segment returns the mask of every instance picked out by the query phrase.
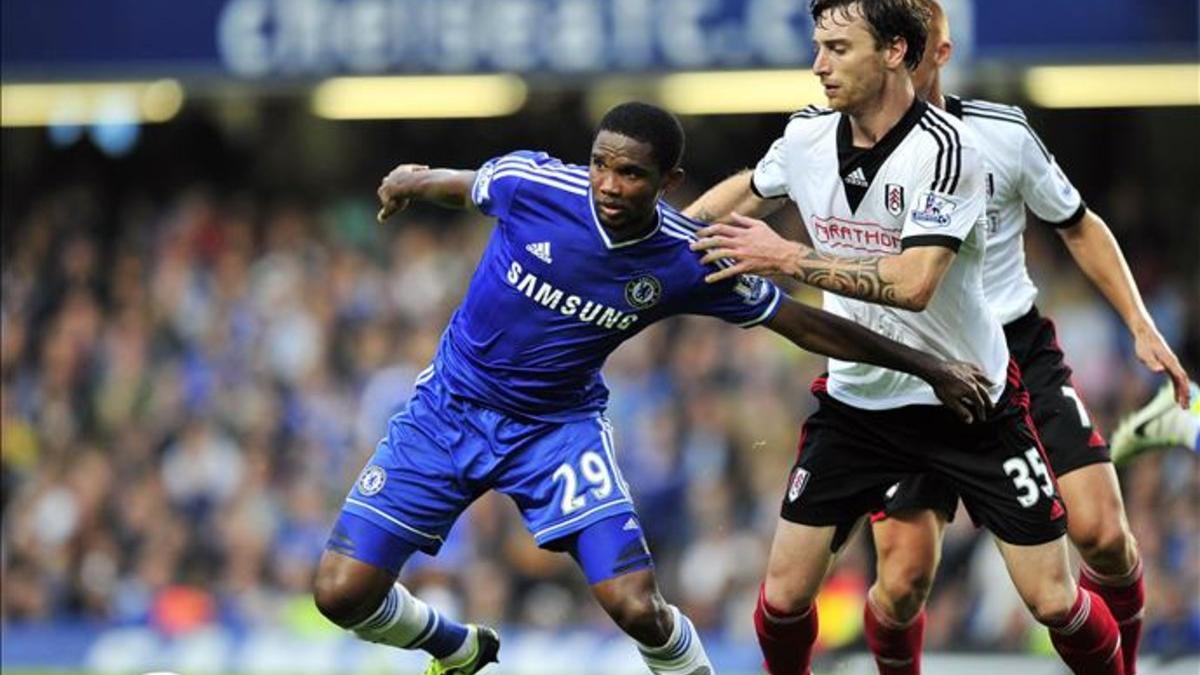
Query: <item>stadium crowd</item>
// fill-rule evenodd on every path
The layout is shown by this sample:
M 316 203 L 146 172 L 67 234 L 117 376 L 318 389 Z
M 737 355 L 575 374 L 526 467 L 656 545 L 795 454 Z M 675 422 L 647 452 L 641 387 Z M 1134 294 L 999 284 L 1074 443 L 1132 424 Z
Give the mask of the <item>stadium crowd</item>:
M 198 185 L 160 199 L 127 194 L 116 203 L 94 183 L 50 188 L 5 211 L 0 358 L 3 459 L 3 532 L 0 619 L 7 622 L 78 619 L 153 625 L 174 633 L 219 621 L 229 625 L 270 625 L 309 611 L 308 585 L 337 508 L 394 412 L 403 405 L 468 281 L 491 224 L 478 216 L 417 209 L 378 227 L 369 197 L 268 199 Z M 706 318 L 687 318 L 654 326 L 618 351 L 606 371 L 619 460 L 635 496 L 668 597 L 679 604 L 702 630 L 752 641 L 750 616 L 800 422 L 814 405 L 807 384 L 822 369 L 822 359 L 796 350 L 765 330 L 740 330 Z M 410 587 L 452 613 L 499 624 L 608 626 L 568 557 L 538 551 L 508 500 L 489 495 L 470 508 L 439 558 L 421 558 L 403 573 Z M 1127 509 L 1148 570 L 1147 653 L 1200 652 L 1200 462 L 1186 451 L 1148 455 L 1121 472 Z M 1055 318 L 1077 379 L 1102 430 L 1146 399 L 1159 383 L 1136 364 L 1123 329 L 1071 265 L 1051 234 L 1033 235 L 1028 255 L 1043 290 L 1040 306 Z M 1032 649 L 1038 634 L 1006 580 L 993 547 L 961 511 L 947 535 L 943 568 L 930 604 L 928 649 Z M 1128 251 L 1160 329 L 1196 374 L 1197 279 L 1154 246 L 1137 245 Z M 868 536 L 860 536 L 842 558 L 822 599 L 823 642 L 830 648 L 855 644 L 873 564 Z M 1147 194 L 1133 189 L 1095 205 L 1125 242 L 1131 240 Z

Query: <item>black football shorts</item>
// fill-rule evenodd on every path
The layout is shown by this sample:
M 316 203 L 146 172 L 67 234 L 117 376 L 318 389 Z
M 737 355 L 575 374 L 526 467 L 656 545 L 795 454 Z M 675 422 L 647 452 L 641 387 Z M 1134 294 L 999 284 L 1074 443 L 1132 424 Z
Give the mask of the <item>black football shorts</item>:
M 1072 372 L 1058 343 L 1054 323 L 1048 318 L 1041 316 L 1035 307 L 1023 316 L 1007 324 L 1005 330 L 1011 356 L 1020 368 L 1022 381 L 1029 394 L 1031 416 L 1055 476 L 1061 476 L 1088 465 L 1111 461 L 1108 446 L 1094 425 L 1092 418 L 1071 379 Z M 885 508 L 872 516 L 876 521 L 889 514 L 916 509 L 934 509 L 951 521 L 957 505 L 957 494 L 952 486 L 931 476 L 919 476 L 889 487 L 885 493 Z
M 938 405 L 914 405 L 878 411 L 860 409 L 834 400 L 826 390 L 824 378 L 817 378 L 812 387 L 820 406 L 803 425 L 796 462 L 788 478 L 780 514 L 785 520 L 813 526 L 838 526 L 832 547 L 837 550 L 860 517 L 884 509 L 888 490 L 895 484 L 923 474 L 945 483 L 962 499 L 972 519 L 1004 541 L 1020 545 L 1040 544 L 1061 537 L 1066 531 L 1066 512 L 1028 414 L 1028 394 L 1023 388 L 1016 364 L 1011 362 L 1006 389 L 989 418 L 971 426 L 959 421 L 949 409 Z

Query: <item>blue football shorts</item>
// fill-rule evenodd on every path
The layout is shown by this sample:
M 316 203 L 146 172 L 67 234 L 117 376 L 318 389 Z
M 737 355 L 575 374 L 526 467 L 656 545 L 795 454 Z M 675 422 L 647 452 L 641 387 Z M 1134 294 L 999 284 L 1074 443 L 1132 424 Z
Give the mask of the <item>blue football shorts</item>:
M 602 415 L 569 422 L 547 422 L 515 417 L 450 395 L 436 374 L 421 382 L 406 408 L 389 421 L 387 433 L 345 499 L 343 513 L 363 518 L 427 554 L 436 554 L 459 515 L 479 496 L 493 489 L 513 498 L 539 547 L 556 548 L 555 543 L 601 520 L 635 512 L 628 488 L 616 464 L 610 423 Z

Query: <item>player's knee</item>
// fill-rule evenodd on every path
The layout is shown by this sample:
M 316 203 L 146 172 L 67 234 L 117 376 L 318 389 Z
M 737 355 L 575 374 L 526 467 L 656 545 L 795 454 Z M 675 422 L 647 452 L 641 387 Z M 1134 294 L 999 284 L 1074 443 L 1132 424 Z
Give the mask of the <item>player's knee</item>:
M 671 632 L 671 613 L 668 605 L 658 593 L 631 595 L 609 604 L 606 609 L 614 621 L 625 633 L 646 644 L 658 644 L 665 643 Z
M 336 578 L 331 575 L 322 575 L 318 574 L 314 580 L 313 587 L 313 600 L 320 613 L 332 622 L 344 628 L 352 626 L 361 621 L 363 601 L 359 594 L 354 593 L 352 587 L 343 580 Z
M 345 584 L 329 576 L 323 576 L 318 574 L 314 580 L 312 592 L 315 605 L 320 613 L 332 622 L 343 627 L 347 627 L 354 624 L 353 617 L 357 613 L 358 603 L 347 591 Z
M 887 604 L 891 618 L 899 622 L 905 622 L 916 616 L 920 611 L 928 597 L 933 583 L 934 569 L 932 565 L 922 564 L 918 561 L 900 559 L 880 567 L 877 582 L 878 591 Z
M 816 589 L 810 589 L 785 568 L 769 565 L 763 587 L 763 595 L 768 606 L 779 612 L 789 615 L 802 613 L 810 607 L 815 600 Z
M 1087 563 L 1094 567 L 1111 568 L 1134 557 L 1135 546 L 1131 535 L 1120 518 L 1109 521 L 1096 521 L 1078 530 L 1072 538 L 1074 543 Z
M 314 602 L 320 613 L 332 622 L 344 628 L 358 624 L 373 612 L 379 605 L 389 589 L 387 585 L 380 589 L 376 583 L 370 583 L 334 566 L 328 565 L 323 562 L 314 578 L 312 589 Z
M 1046 587 L 1027 603 L 1029 608 L 1035 619 L 1040 623 L 1047 626 L 1060 626 L 1067 622 L 1074 607 L 1075 594 L 1073 585 Z

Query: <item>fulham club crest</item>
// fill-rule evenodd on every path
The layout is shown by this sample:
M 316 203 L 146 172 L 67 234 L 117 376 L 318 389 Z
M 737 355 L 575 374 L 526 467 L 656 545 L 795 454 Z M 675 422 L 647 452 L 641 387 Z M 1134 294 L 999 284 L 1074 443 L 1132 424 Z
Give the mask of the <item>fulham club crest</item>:
M 885 190 L 885 206 L 888 212 L 895 217 L 900 217 L 904 211 L 904 187 L 898 184 L 888 183 Z
M 630 306 L 640 310 L 647 308 L 657 303 L 660 298 L 662 291 L 661 284 L 654 276 L 644 275 L 627 283 L 625 290 L 625 297 Z
M 787 498 L 789 502 L 795 502 L 803 492 L 811 474 L 804 468 L 797 467 L 792 475 L 787 494 Z

